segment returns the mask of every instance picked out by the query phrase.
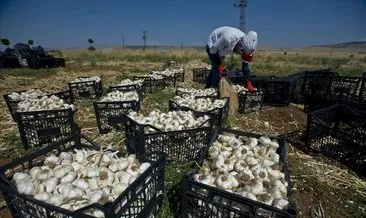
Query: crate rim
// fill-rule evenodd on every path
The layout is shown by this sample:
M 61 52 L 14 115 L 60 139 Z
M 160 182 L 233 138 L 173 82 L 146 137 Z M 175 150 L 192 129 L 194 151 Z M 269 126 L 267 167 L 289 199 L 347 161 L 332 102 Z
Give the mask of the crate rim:
M 225 196 L 232 197 L 234 196 L 235 198 L 253 203 L 262 207 L 282 214 L 286 214 L 297 215 L 297 210 L 296 205 L 292 198 L 292 193 L 291 191 L 292 187 L 292 183 L 290 178 L 289 171 L 287 156 L 287 149 L 288 143 L 283 135 L 276 136 L 265 134 L 248 132 L 246 131 L 232 129 L 226 128 L 218 128 L 215 132 L 208 146 L 205 147 L 200 157 L 197 161 L 195 165 L 192 165 L 193 167 L 189 169 L 187 173 L 184 175 L 183 180 L 188 183 L 191 183 L 202 186 L 208 189 L 212 189 L 217 192 L 219 192 Z M 222 134 L 223 132 L 235 134 L 239 135 L 240 134 L 248 136 L 253 137 L 267 136 L 272 139 L 276 139 L 282 148 L 281 153 L 284 153 L 284 156 L 281 155 L 282 160 L 283 164 L 283 168 L 282 170 L 285 174 L 285 178 L 288 183 L 287 192 L 287 197 L 289 202 L 289 206 L 286 210 L 282 210 L 265 204 L 258 201 L 254 201 L 248 198 L 232 193 L 226 191 L 221 189 L 198 182 L 193 180 L 193 175 L 198 169 L 197 165 L 201 166 L 207 155 L 209 149 L 216 140 L 218 134 Z M 286 212 L 290 210 L 290 213 Z

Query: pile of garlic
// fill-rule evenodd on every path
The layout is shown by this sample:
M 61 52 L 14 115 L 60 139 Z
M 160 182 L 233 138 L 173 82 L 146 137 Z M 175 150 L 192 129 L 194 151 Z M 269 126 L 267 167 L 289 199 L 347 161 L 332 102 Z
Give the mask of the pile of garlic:
M 238 93 L 244 91 L 245 91 L 245 92 L 249 90 L 247 89 L 243 86 L 239 85 L 235 84 L 237 85 L 233 85 L 234 90 Z
M 46 157 L 43 166 L 36 166 L 24 172 L 18 172 L 13 175 L 12 181 L 16 186 L 19 193 L 25 195 L 32 196 L 36 199 L 72 211 L 82 208 L 94 203 L 98 203 L 103 204 L 108 201 L 112 202 L 138 178 L 143 172 L 149 168 L 151 164 L 147 162 L 143 163 L 139 162 L 135 155 L 130 155 L 126 157 L 117 157 L 118 151 L 114 152 L 110 151 L 100 151 L 81 149 L 75 149 L 74 152 L 62 152 L 57 156 L 53 154 Z M 104 214 L 98 210 L 93 210 L 90 215 L 98 217 L 104 217 Z
M 152 71 L 151 73 L 153 74 L 165 76 L 175 76 L 173 75 L 183 73 L 184 70 L 182 68 L 180 69 L 165 69 L 162 71 Z
M 178 87 L 177 90 L 186 94 L 193 96 L 216 96 L 218 95 L 217 91 L 213 88 L 201 89 L 188 88 Z
M 225 107 L 226 99 L 222 99 L 202 98 L 196 98 L 193 96 L 182 96 L 184 97 L 179 96 L 175 96 L 172 100 L 180 106 L 186 107 L 196 111 L 202 112 L 206 112 L 217 108 L 221 108 Z
M 287 188 L 288 184 L 285 179 L 285 175 L 280 170 L 280 157 L 276 152 L 279 146 L 277 142 L 272 140 L 265 136 L 258 138 L 236 137 L 232 135 L 219 135 L 218 139 L 213 144 L 209 149 L 207 158 L 194 176 L 194 180 L 202 183 L 222 189 L 265 204 L 273 206 L 277 208 L 284 209 L 289 203 L 287 197 Z
M 142 86 L 144 82 L 144 80 L 135 80 L 125 79 L 121 81 L 115 86 L 124 86 L 135 85 Z
M 140 75 L 137 77 L 151 78 L 156 80 L 160 80 L 164 79 L 163 76 L 155 74 L 142 74 L 144 75 Z
M 94 76 L 90 77 L 80 77 L 70 82 L 73 83 L 86 82 L 90 82 L 94 81 L 98 83 L 101 81 L 101 78 L 97 76 Z
M 120 102 L 127 101 L 138 101 L 139 99 L 138 93 L 136 91 L 124 92 L 116 90 L 108 93 L 99 100 L 101 102 L 111 102 L 122 101 Z
M 17 111 L 20 112 L 34 111 L 49 110 L 67 109 L 72 108 L 70 109 L 75 110 L 75 108 L 73 104 L 69 104 L 65 103 L 65 101 L 54 95 L 50 96 L 44 96 L 40 98 L 32 99 L 27 99 L 22 101 L 18 103 L 18 106 Z
M 24 92 L 19 93 L 15 92 L 12 93 L 7 96 L 13 101 L 22 101 L 28 99 L 33 99 L 37 98 L 41 96 L 48 95 L 42 91 L 38 89 L 31 89 Z
M 188 111 L 171 111 L 167 113 L 164 113 L 159 110 L 153 110 L 147 117 L 141 114 L 133 111 L 129 113 L 129 117 L 134 120 L 140 124 L 150 125 L 162 131 L 166 132 L 184 130 L 197 128 L 206 122 L 203 126 L 207 126 L 210 124 L 206 121 L 210 118 L 206 115 L 201 117 L 196 118 L 193 113 L 194 112 Z M 153 132 L 156 130 L 150 128 L 145 131 L 149 132 Z

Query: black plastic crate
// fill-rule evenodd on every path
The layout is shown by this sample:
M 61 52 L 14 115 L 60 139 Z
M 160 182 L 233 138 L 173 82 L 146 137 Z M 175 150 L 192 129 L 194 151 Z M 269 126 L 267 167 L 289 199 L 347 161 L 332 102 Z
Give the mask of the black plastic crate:
M 46 217 L 58 217 L 62 218 L 81 217 L 94 217 L 84 213 L 94 209 L 102 211 L 105 217 L 124 217 L 128 218 L 143 217 L 149 217 L 152 215 L 157 215 L 162 204 L 164 193 L 164 187 L 165 155 L 160 153 L 147 154 L 139 158 L 140 161 L 151 163 L 151 166 L 142 174 L 113 202 L 108 202 L 103 205 L 96 203 L 73 212 L 35 199 L 31 197 L 19 194 L 15 186 L 11 181 L 11 179 L 15 172 L 23 171 L 42 164 L 46 155 L 52 154 L 55 150 L 59 153 L 63 151 L 70 151 L 83 148 L 96 150 L 100 150 L 99 146 L 83 135 L 77 135 L 58 142 L 28 155 L 22 157 L 10 163 L 0 167 L 0 185 L 1 191 L 8 207 L 11 212 L 13 217 L 33 217 L 37 218 Z
M 333 72 L 328 72 L 320 71 L 321 72 L 310 71 L 312 72 L 306 71 L 304 81 L 302 89 L 302 93 L 304 96 L 325 97 L 327 97 L 331 86 L 332 84 L 333 78 L 337 76 L 337 74 Z
M 251 75 L 250 80 L 255 88 L 258 88 L 263 89 L 264 87 L 265 82 L 272 80 L 273 80 L 277 77 L 275 76 L 252 76 Z
M 264 82 L 264 87 L 265 91 L 264 102 L 265 105 L 274 106 L 285 106 L 289 105 L 290 101 L 290 99 L 294 81 L 290 78 L 283 77 L 279 77 L 274 79 L 268 80 Z
M 69 90 L 71 91 L 74 100 L 79 99 L 83 99 L 88 98 L 95 99 L 101 97 L 103 91 L 102 88 L 102 81 L 97 82 L 95 81 L 84 81 L 82 82 L 68 83 Z M 80 78 L 88 78 L 86 77 L 77 77 Z
M 331 84 L 330 90 L 328 94 L 328 97 L 332 99 L 339 100 L 347 100 L 345 101 L 357 99 L 356 98 L 357 94 L 357 91 L 361 82 L 361 78 L 359 77 L 353 77 L 335 76 Z
M 126 101 L 110 102 L 106 102 L 96 101 L 93 103 L 97 122 L 98 129 L 101 134 L 107 133 L 114 129 L 121 131 L 123 131 L 125 126 L 124 125 L 124 115 L 132 111 L 140 111 L 140 100 L 136 101 Z
M 13 100 L 9 97 L 10 93 L 8 94 L 3 95 L 3 97 L 6 103 L 10 113 L 14 121 L 16 120 L 16 118 L 15 114 L 18 108 L 18 103 L 21 101 L 15 101 Z M 74 102 L 70 91 L 69 90 L 67 91 L 58 92 L 50 94 L 46 94 L 46 96 L 50 96 L 54 95 L 65 101 L 65 103 L 71 104 Z M 25 92 L 28 90 L 24 90 L 16 92 L 19 93 Z
M 143 87 L 143 93 L 151 93 L 165 89 L 166 85 L 166 80 L 163 76 L 163 79 L 155 79 L 151 77 L 141 76 L 135 76 L 134 75 L 133 80 L 144 80 Z
M 246 80 L 245 80 L 243 72 L 237 71 L 230 71 L 226 73 L 226 75 L 230 81 L 234 84 L 244 85 L 244 84 Z
M 207 82 L 206 81 L 210 73 L 210 69 L 204 68 L 195 68 L 197 69 L 192 69 L 193 73 L 193 80 L 194 82 L 203 83 L 203 84 Z
M 366 103 L 366 72 L 364 72 L 362 78 L 362 80 L 359 92 L 359 101 L 364 102 L 362 103 Z
M 306 146 L 314 151 L 334 159 L 350 167 L 364 175 L 366 175 L 366 112 L 354 110 L 347 106 L 337 104 L 337 105 L 316 111 L 308 114 L 306 141 Z
M 261 89 L 257 89 L 257 91 L 255 92 L 242 91 L 238 93 L 238 104 L 239 102 L 238 112 L 243 114 L 259 110 L 262 108 L 264 99 L 265 92 Z
M 179 73 L 177 73 L 175 74 L 176 78 L 176 81 L 179 82 L 184 82 L 185 78 L 185 71 L 183 68 L 183 72 Z
M 291 89 L 290 98 L 290 102 L 297 104 L 304 104 L 305 100 L 305 98 L 302 92 L 302 89 L 304 81 L 305 76 L 305 72 L 299 72 L 297 73 L 291 74 L 287 76 L 287 78 L 293 81 Z
M 280 156 L 280 164 L 281 170 L 285 175 L 285 180 L 288 182 L 287 193 L 289 204 L 288 208 L 282 210 L 229 192 L 193 180 L 193 177 L 200 167 L 195 166 L 184 176 L 183 182 L 181 206 L 182 210 L 182 217 L 262 217 L 293 217 L 295 218 L 297 214 L 295 205 L 291 197 L 291 183 L 288 166 L 287 155 L 287 142 L 281 138 L 277 138 L 280 146 L 277 150 L 277 152 Z M 237 136 L 261 137 L 261 135 L 236 130 L 226 129 L 220 129 L 214 136 L 211 141 L 202 154 L 197 163 L 201 167 L 207 155 L 209 147 L 215 142 L 219 133 L 231 133 Z
M 336 104 L 336 101 L 328 98 L 315 96 L 305 96 L 304 108 L 304 112 L 307 113 L 311 112 L 325 108 L 332 106 Z
M 213 126 L 216 127 L 221 127 L 225 126 L 226 122 L 229 112 L 230 98 L 226 97 L 220 99 L 226 99 L 226 102 L 223 108 L 216 108 L 206 112 L 196 111 L 190 108 L 183 106 L 181 106 L 177 103 L 171 99 L 169 101 L 169 110 L 172 111 L 181 110 L 186 111 L 190 111 L 194 112 L 197 116 L 202 116 L 206 115 L 212 118 Z M 218 98 L 212 97 L 213 100 Z M 200 97 L 195 97 L 198 98 L 202 98 Z M 203 97 L 206 98 L 208 97 Z
M 148 153 L 155 152 L 161 152 L 166 153 L 168 162 L 175 163 L 183 163 L 197 160 L 200 155 L 203 147 L 207 146 L 212 136 L 212 126 L 205 127 L 206 123 L 211 124 L 211 120 L 209 119 L 198 128 L 178 131 L 164 132 L 150 125 L 139 124 L 128 116 L 125 116 L 125 124 L 126 146 L 129 153 L 135 154 L 138 156 Z M 155 132 L 146 133 L 146 129 L 153 128 Z
M 25 148 L 45 146 L 75 134 L 77 130 L 77 126 L 74 121 L 73 117 L 75 112 L 71 109 L 50 110 L 21 112 L 15 112 L 15 119 L 18 125 L 20 136 L 22 143 Z
M 203 96 L 195 96 L 201 98 L 207 98 L 205 97 L 212 98 L 219 98 L 220 96 L 220 91 L 219 89 L 215 89 L 216 92 L 209 95 Z M 183 88 L 185 87 L 180 87 L 178 86 L 175 92 L 176 97 L 177 96 L 181 96 L 182 97 L 186 95 L 192 95 L 188 92 L 186 92 L 178 90 L 179 88 Z

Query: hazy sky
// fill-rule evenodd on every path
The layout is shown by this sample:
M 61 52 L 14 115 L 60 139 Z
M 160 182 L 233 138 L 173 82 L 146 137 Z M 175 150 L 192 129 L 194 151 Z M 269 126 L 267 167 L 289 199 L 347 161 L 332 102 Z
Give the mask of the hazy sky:
M 123 33 L 126 45 L 142 45 L 142 30 L 148 30 L 148 44 L 153 45 L 180 45 L 181 41 L 185 45 L 204 45 L 211 31 L 220 26 L 238 26 L 239 14 L 239 9 L 233 7 L 234 0 L 182 0 L 178 1 L 170 0 L 64 0 L 0 0 L 0 37 L 9 39 L 13 43 L 33 39 L 36 45 L 40 44 L 45 47 L 60 48 L 88 46 L 87 39 L 92 37 L 97 45 L 121 45 Z M 269 0 L 249 0 L 247 12 L 247 27 L 258 32 L 259 38 L 259 46 L 266 45 L 287 47 L 292 46 L 304 46 L 316 44 L 325 44 L 366 39 L 366 0 L 281 0 L 277 1 Z

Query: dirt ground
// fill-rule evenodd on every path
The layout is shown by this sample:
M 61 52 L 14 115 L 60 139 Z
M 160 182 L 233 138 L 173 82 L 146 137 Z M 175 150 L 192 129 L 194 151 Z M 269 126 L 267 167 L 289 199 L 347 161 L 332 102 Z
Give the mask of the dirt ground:
M 229 117 L 228 126 L 248 131 L 274 135 L 280 135 L 295 132 L 289 140 L 288 158 L 293 189 L 292 195 L 297 208 L 299 217 L 366 217 L 366 182 L 350 170 L 333 161 L 316 154 L 305 152 L 302 135 L 306 128 L 307 116 L 302 112 L 301 106 L 292 105 L 285 107 L 265 107 L 258 111 L 243 115 L 239 114 Z M 26 153 L 19 143 L 17 132 L 17 126 L 11 120 L 4 102 L 0 107 L 1 129 L 0 166 Z M 85 134 L 96 140 L 108 144 L 115 143 L 123 147 L 123 136 L 103 136 L 98 134 L 96 127 L 95 115 L 92 106 L 92 101 L 84 101 L 77 104 L 78 110 L 75 121 L 82 127 Z M 26 88 L 37 86 L 49 90 L 60 88 L 62 83 L 66 83 L 79 72 L 74 72 L 70 75 L 64 71 L 59 71 L 56 75 L 40 77 L 34 84 L 21 87 Z M 149 95 L 143 102 L 143 109 L 148 111 L 152 108 L 157 107 L 167 108 L 167 101 L 172 95 L 175 89 L 171 89 L 158 95 Z M 15 90 L 14 85 L 19 81 L 19 77 L 9 76 L 3 76 L 1 80 L 0 90 L 2 94 Z M 186 82 L 178 85 L 200 87 L 191 81 L 192 75 L 191 68 L 202 67 L 202 64 L 193 62 L 186 65 Z M 0 217 L 11 217 L 2 199 L 0 199 Z M 107 77 L 117 73 L 109 70 L 104 76 L 109 84 L 113 83 L 116 78 Z M 55 76 L 62 77 L 61 81 L 53 81 Z M 87 75 L 97 75 L 99 72 L 91 71 Z M 152 65 L 152 69 L 158 65 Z

